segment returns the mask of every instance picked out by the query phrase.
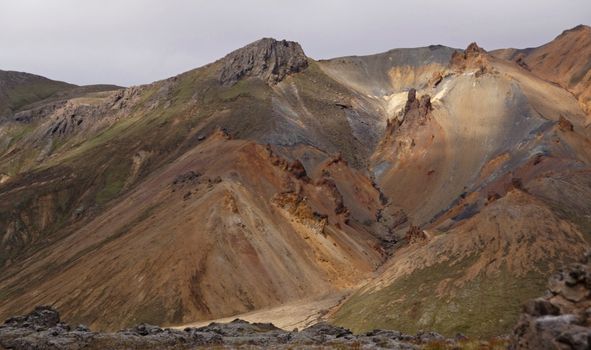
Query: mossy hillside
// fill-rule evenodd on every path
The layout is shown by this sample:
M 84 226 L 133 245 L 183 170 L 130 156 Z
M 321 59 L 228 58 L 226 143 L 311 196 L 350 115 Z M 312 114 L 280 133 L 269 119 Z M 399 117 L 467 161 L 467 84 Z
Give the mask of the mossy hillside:
M 103 182 L 95 196 L 97 205 L 102 206 L 118 195 L 123 188 L 129 175 L 131 165 L 128 159 L 121 159 L 117 162 L 112 162 L 104 172 L 104 175 L 101 179 Z
M 19 125 L 15 125 L 7 130 L 7 136 L 9 140 L 5 148 L 8 148 L 13 145 L 17 142 L 24 138 L 24 137 L 35 129 L 35 124 L 21 124 Z
M 157 209 L 157 204 L 149 207 L 144 210 L 136 217 L 119 228 L 114 228 L 112 234 L 103 240 L 87 247 L 76 254 L 66 261 L 58 264 L 54 263 L 50 264 L 45 267 L 45 276 L 51 276 L 64 270 L 70 267 L 81 257 L 92 252 L 126 234 L 134 227 L 138 225 L 145 220 L 149 219 Z M 0 289 L 0 301 L 7 300 L 15 295 L 22 292 L 22 288 L 13 287 L 27 285 L 30 289 L 43 282 L 41 278 L 31 280 L 29 276 L 21 276 L 18 281 L 8 288 Z M 39 252 L 43 255 L 47 255 L 47 251 L 41 250 L 44 244 L 51 240 L 57 240 L 62 236 L 56 235 L 57 236 L 44 237 L 44 241 L 40 242 L 35 242 L 26 248 L 25 253 L 30 254 Z M 0 276 L 0 281 L 4 278 L 10 278 L 12 275 L 4 274 Z M 71 202 L 72 198 L 61 196 L 60 201 L 69 200 Z M 80 300 L 80 310 L 84 310 L 84 300 Z M 22 204 L 23 209 L 29 202 L 24 200 Z M 78 322 L 84 322 L 89 321 L 81 318 Z M 10 258 L 12 255 L 0 255 L 0 256 Z M 63 207 L 67 209 L 68 205 L 64 203 Z M 0 263 L 0 270 L 3 268 Z
M 14 233 L 0 244 L 0 270 L 6 261 L 24 259 L 45 246 L 66 236 L 79 224 L 99 213 L 114 199 L 123 193 L 124 185 L 130 174 L 132 162 L 127 156 L 114 153 L 109 154 L 97 154 L 97 156 L 89 156 L 85 162 L 64 164 L 19 175 L 4 188 L 2 199 L 5 205 L 0 206 L 0 229 L 17 228 Z
M 501 337 L 495 337 L 488 339 L 475 339 L 461 340 L 456 343 L 449 343 L 445 341 L 433 341 L 422 346 L 422 350 L 506 350 L 509 346 L 510 341 L 505 338 Z
M 43 247 L 67 236 L 79 226 L 99 214 L 153 171 L 162 167 L 196 145 L 205 136 L 216 127 L 224 127 L 237 138 L 256 138 L 266 134 L 272 125 L 272 106 L 273 88 L 256 78 L 244 79 L 231 86 L 222 86 L 218 83 L 214 64 L 143 88 L 134 105 L 130 107 L 128 114 L 109 127 L 83 140 L 76 138 L 63 142 L 54 149 L 54 154 L 41 164 L 37 164 L 13 182 L 9 188 L 24 188 L 11 194 L 11 199 L 23 195 L 29 199 L 29 206 L 36 202 L 41 194 L 65 190 L 69 199 L 64 201 L 62 208 L 52 218 L 53 224 L 44 228 L 34 227 L 24 222 L 19 234 L 26 237 L 27 244 L 19 244 L 18 248 L 12 250 L 11 260 L 16 261 L 26 258 Z M 331 84 L 336 84 L 313 65 L 311 70 L 301 77 L 302 73 L 289 78 L 293 80 L 306 102 L 310 104 L 315 116 L 327 123 L 348 124 L 343 120 L 336 120 L 331 116 L 338 115 L 344 118 L 343 112 L 335 105 L 336 97 L 323 92 L 324 88 L 329 89 Z M 14 211 L 7 208 L 0 213 L 0 226 L 7 225 L 20 215 L 31 215 L 25 209 Z M 143 162 L 133 182 L 129 182 L 134 155 L 142 150 L 151 156 Z M 35 159 L 37 153 L 33 153 L 25 159 Z M 17 169 L 24 169 L 22 165 L 17 165 Z M 29 193 L 27 188 L 36 190 Z
M 354 295 L 338 310 L 333 319 L 334 323 L 351 329 L 356 332 L 364 332 L 375 328 L 394 329 L 409 333 L 413 333 L 425 329 L 433 330 L 451 337 L 458 332 L 471 336 L 482 338 L 506 334 L 511 330 L 525 301 L 541 294 L 545 290 L 546 276 L 540 273 L 530 272 L 522 276 L 515 276 L 505 269 L 491 275 L 481 274 L 467 282 L 459 283 L 467 268 L 473 264 L 477 257 L 473 256 L 451 263 L 447 262 L 427 267 L 393 281 L 389 286 L 377 291 L 360 292 Z
M 3 96 L 0 95 L 0 114 L 9 110 L 15 111 L 27 105 L 50 97 L 59 92 L 75 88 L 75 86 L 67 83 L 55 81 L 40 77 L 31 76 L 21 83 L 17 83 L 3 91 Z
M 72 183 L 65 181 L 49 181 L 45 185 L 34 188 L 27 188 L 23 187 L 13 195 L 3 197 L 4 204 L 0 206 L 0 229 L 4 232 L 8 232 L 8 228 L 17 229 L 16 233 L 6 237 L 0 246 L 0 268 L 7 261 L 15 258 L 26 251 L 32 252 L 42 247 L 53 234 L 61 230 L 70 220 L 73 214 L 73 208 L 79 200 L 79 194 L 76 187 L 71 187 Z M 42 174 L 37 174 L 38 181 L 44 181 L 48 178 Z
M 259 105 L 265 103 L 267 90 L 256 81 L 238 84 L 229 88 L 220 88 L 212 77 L 197 70 L 178 77 L 164 98 L 175 102 L 170 104 L 159 103 L 157 107 L 150 109 L 145 106 L 135 106 L 128 117 L 124 118 L 95 136 L 77 145 L 61 145 L 65 152 L 21 175 L 6 189 L 23 187 L 7 197 L 6 201 L 21 200 L 26 204 L 22 207 L 7 207 L 0 210 L 0 227 L 6 227 L 12 222 L 19 221 L 20 242 L 13 242 L 10 256 L 3 254 L 4 259 L 27 256 L 36 250 L 36 242 L 51 242 L 71 232 L 67 227 L 82 219 L 88 219 L 100 212 L 112 202 L 135 184 L 127 182 L 131 173 L 133 155 L 140 151 L 147 151 L 154 155 L 143 164 L 135 183 L 154 170 L 172 160 L 194 145 L 190 136 L 208 114 L 231 105 L 238 110 L 240 105 L 251 106 L 249 114 L 258 116 Z M 29 210 L 45 193 L 58 193 L 65 190 L 73 200 L 62 201 L 61 209 L 53 214 L 51 225 L 41 228 L 20 220 L 20 216 L 36 216 Z M 9 174 L 16 174 L 36 158 L 38 152 L 31 148 L 31 155 L 19 157 L 10 162 Z M 154 103 L 151 99 L 161 86 L 157 85 L 146 90 L 141 98 L 144 104 Z M 194 100 L 213 99 L 217 102 L 200 109 Z M 242 116 L 249 115 L 247 110 Z M 6 248 L 5 243 L 0 249 Z M 241 125 L 247 125 L 245 120 Z
M 36 165 L 36 160 L 39 154 L 39 149 L 33 148 L 28 148 L 21 151 L 18 157 L 12 157 L 14 158 L 7 157 L 1 160 L 0 168 L 0 172 L 5 173 L 11 177 L 20 174 L 23 170 L 28 169 Z

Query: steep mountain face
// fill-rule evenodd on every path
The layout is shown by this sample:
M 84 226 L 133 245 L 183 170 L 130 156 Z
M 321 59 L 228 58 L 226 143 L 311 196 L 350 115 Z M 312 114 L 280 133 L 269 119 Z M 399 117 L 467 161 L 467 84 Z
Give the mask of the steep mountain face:
M 499 57 L 515 61 L 524 68 L 547 80 L 558 84 L 574 94 L 578 99 L 583 109 L 589 114 L 591 113 L 591 27 L 584 25 L 580 25 L 565 31 L 552 41 L 540 47 L 524 49 L 509 49 L 497 50 L 493 54 Z
M 292 66 L 302 57 L 292 44 L 265 40 L 240 50 L 208 66 L 150 85 L 68 99 L 56 109 L 46 105 L 12 116 L 3 127 L 9 130 L 27 125 L 27 132 L 5 149 L 2 169 L 9 177 L 2 186 L 2 307 L 2 315 L 11 313 L 29 304 L 61 300 L 66 316 L 100 327 L 115 328 L 138 322 L 179 323 L 224 316 L 354 287 L 384 261 L 393 242 L 388 224 L 403 221 L 404 213 L 380 202 L 380 192 L 360 168 L 363 160 L 357 150 L 370 151 L 351 135 L 343 103 L 353 98 L 348 90 L 324 75 L 312 60 L 298 75 Z M 230 67 L 245 68 L 235 60 L 254 56 L 253 66 L 233 85 L 220 79 Z M 284 72 L 283 80 L 269 79 L 269 72 Z M 106 310 L 119 310 L 117 315 L 106 316 Z M 270 59 L 280 65 L 269 71 Z
M 151 174 L 122 200 L 55 245 L 47 258 L 57 269 L 48 280 L 46 266 L 37 262 L 29 265 L 16 276 L 7 280 L 7 284 L 24 286 L 26 290 L 44 290 L 43 294 L 12 295 L 9 304 L 17 305 L 54 299 L 75 319 L 107 327 L 115 327 L 138 322 L 184 322 L 240 313 L 294 299 L 352 286 L 383 260 L 379 239 L 365 229 L 354 229 L 345 222 L 363 219 L 369 209 L 342 195 L 329 173 L 337 165 L 321 165 L 324 178 L 309 178 L 301 163 L 290 163 L 263 146 L 245 140 L 228 140 L 223 133 L 216 133 L 169 165 Z M 357 194 L 375 204 L 379 195 L 369 182 L 355 182 Z M 23 272 L 30 277 L 39 276 L 43 283 L 19 280 Z M 351 183 L 340 182 L 344 192 Z M 117 314 L 105 318 L 106 309 Z M 78 289 L 81 280 L 85 280 L 84 289 Z M 356 178 L 349 170 L 344 176 Z
M 72 322 L 83 322 L 100 329 L 116 329 L 137 323 L 180 324 L 228 316 L 345 291 L 355 291 L 329 319 L 358 332 L 379 326 L 411 332 L 429 328 L 448 334 L 496 335 L 508 331 L 516 320 L 520 303 L 541 293 L 548 274 L 587 249 L 591 224 L 591 143 L 589 139 L 589 116 L 573 93 L 514 62 L 490 54 L 473 43 L 465 51 L 440 46 L 412 49 L 398 49 L 375 55 L 315 61 L 307 57 L 297 43 L 264 38 L 203 67 L 152 84 L 124 89 L 72 89 L 71 93 L 45 99 L 9 112 L 0 122 L 0 310 L 0 316 L 24 313 L 36 304 L 53 304 Z
M 586 215 L 589 190 L 589 140 L 585 135 L 588 116 L 581 110 L 575 98 L 568 92 L 533 75 L 514 64 L 492 57 L 472 43 L 463 54 L 455 54 L 437 86 L 409 92 L 405 107 L 389 122 L 384 139 L 372 157 L 375 179 L 390 202 L 406 211 L 413 226 L 407 232 L 408 247 L 398 249 L 376 279 L 365 286 L 344 304 L 334 317 L 337 323 L 359 331 L 386 327 L 403 330 L 434 329 L 449 334 L 459 331 L 469 334 L 492 335 L 514 324 L 520 303 L 539 294 L 549 271 L 553 271 L 573 256 L 581 255 L 588 247 L 590 228 Z M 563 195 L 557 194 L 556 187 L 562 188 Z

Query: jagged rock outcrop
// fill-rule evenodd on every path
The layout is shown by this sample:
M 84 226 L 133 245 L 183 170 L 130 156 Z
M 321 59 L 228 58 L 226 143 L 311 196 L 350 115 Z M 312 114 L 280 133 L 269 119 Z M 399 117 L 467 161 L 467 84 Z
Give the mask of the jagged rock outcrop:
M 50 307 L 38 307 L 28 315 L 9 319 L 0 328 L 0 348 L 19 350 L 30 349 L 40 350 L 109 349 L 191 349 L 217 347 L 222 348 L 275 349 L 306 348 L 316 349 L 333 348 L 409 349 L 418 349 L 428 344 L 453 347 L 459 344 L 458 340 L 445 338 L 439 334 L 432 332 L 419 332 L 415 336 L 389 330 L 374 330 L 365 334 L 355 335 L 348 329 L 321 322 L 302 330 L 285 331 L 269 323 L 252 323 L 238 319 L 228 323 L 214 323 L 198 328 L 189 327 L 184 329 L 164 329 L 154 325 L 142 324 L 113 333 L 94 332 L 82 325 L 75 327 L 59 322 L 59 313 Z
M 408 95 L 406 103 L 402 113 L 403 120 L 415 120 L 422 125 L 426 122 L 428 115 L 432 109 L 432 107 L 429 95 L 423 95 L 419 98 L 417 98 L 415 89 L 409 89 Z
M 407 232 L 405 236 L 405 239 L 408 244 L 414 244 L 428 241 L 429 239 L 428 235 L 418 226 L 412 225 L 410 225 L 410 227 Z
M 296 160 L 288 164 L 287 170 L 295 177 L 304 181 L 309 181 L 305 168 L 301 162 L 298 160 Z
M 288 192 L 278 193 L 272 198 L 272 203 L 278 207 L 283 209 L 292 216 L 294 220 L 307 227 L 318 234 L 322 234 L 328 222 L 328 218 L 325 214 L 321 214 L 313 210 L 309 204 L 307 198 L 301 193 L 297 193 L 289 190 Z
M 561 115 L 558 122 L 559 129 L 564 132 L 568 132 L 568 131 L 572 132 L 574 129 L 572 122 L 571 122 L 563 116 Z
M 486 51 L 480 47 L 478 45 L 476 42 L 471 42 L 468 46 L 464 52 L 464 58 L 467 59 L 475 57 L 478 57 L 485 53 L 486 53 Z
M 343 214 L 347 217 L 349 216 L 349 212 L 344 204 L 344 200 L 342 195 L 339 190 L 335 182 L 331 177 L 330 172 L 325 170 L 322 175 L 323 175 L 321 179 L 317 182 L 317 186 L 323 186 L 328 192 L 330 196 L 333 200 L 335 205 L 334 212 L 336 215 Z
M 60 322 L 60 316 L 58 312 L 54 309 L 48 306 L 37 306 L 34 310 L 27 315 L 11 317 L 5 321 L 5 325 L 15 327 L 37 329 L 49 328 L 57 326 Z
M 391 135 L 404 124 L 410 127 L 413 125 L 424 125 L 427 121 L 433 108 L 431 102 L 431 97 L 426 94 L 417 99 L 417 93 L 416 89 L 412 88 L 408 91 L 407 100 L 404 107 L 395 118 L 387 121 L 387 126 L 386 135 Z M 383 143 L 387 141 L 388 137 L 381 141 Z
M 488 61 L 488 56 L 486 51 L 478 46 L 475 42 L 472 42 L 463 52 L 457 51 L 452 54 L 450 65 L 453 69 L 460 71 L 476 69 L 476 77 L 491 71 L 490 65 Z
M 514 331 L 511 349 L 515 350 L 520 349 L 591 349 L 591 255 L 587 254 L 582 262 L 573 264 L 560 271 L 549 280 L 547 294 L 543 297 L 529 301 L 524 307 L 523 313 Z
M 275 84 L 284 79 L 287 75 L 299 72 L 307 68 L 308 62 L 303 50 L 298 43 L 284 40 L 280 41 L 270 38 L 263 38 L 231 53 L 222 59 L 223 65 L 219 77 L 219 81 L 224 85 L 233 85 L 239 80 L 246 77 L 257 77 L 265 81 L 270 84 Z

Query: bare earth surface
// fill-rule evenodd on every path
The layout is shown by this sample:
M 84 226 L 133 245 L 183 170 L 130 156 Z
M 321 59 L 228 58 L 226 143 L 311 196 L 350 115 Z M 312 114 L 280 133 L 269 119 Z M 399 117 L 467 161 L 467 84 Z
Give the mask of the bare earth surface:
M 328 314 L 346 298 L 347 293 L 334 293 L 327 297 L 319 300 L 304 300 L 286 303 L 278 307 L 263 309 L 230 317 L 192 323 L 170 327 L 176 329 L 183 329 L 187 327 L 204 327 L 212 322 L 221 323 L 226 323 L 238 318 L 253 323 L 262 323 L 269 322 L 280 328 L 287 330 L 299 329 L 303 329 L 322 321 L 326 321 Z

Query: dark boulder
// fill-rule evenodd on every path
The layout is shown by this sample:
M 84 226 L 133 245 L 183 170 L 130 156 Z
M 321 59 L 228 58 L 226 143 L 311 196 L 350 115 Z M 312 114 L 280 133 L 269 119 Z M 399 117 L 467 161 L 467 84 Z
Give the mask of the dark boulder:
M 41 329 L 45 330 L 57 326 L 60 322 L 60 316 L 58 311 L 49 306 L 38 306 L 31 312 L 24 316 L 18 316 L 10 318 L 5 321 L 5 326 L 20 328 L 29 328 L 41 330 Z
M 591 261 L 587 255 L 583 262 L 572 264 L 551 277 L 547 293 L 545 297 L 535 299 L 526 303 L 517 325 L 514 329 L 511 349 L 591 349 Z

